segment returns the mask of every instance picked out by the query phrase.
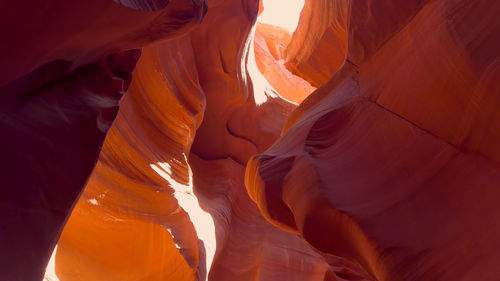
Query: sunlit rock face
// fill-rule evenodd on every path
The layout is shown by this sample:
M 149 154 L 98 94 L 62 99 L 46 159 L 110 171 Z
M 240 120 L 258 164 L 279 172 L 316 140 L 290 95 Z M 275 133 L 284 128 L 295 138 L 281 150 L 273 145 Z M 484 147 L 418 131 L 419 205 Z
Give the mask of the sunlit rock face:
M 193 31 L 192 39 L 195 50 L 200 83 L 205 92 L 207 103 L 203 122 L 196 134 L 190 157 L 194 180 L 194 189 L 202 207 L 211 214 L 214 220 L 217 248 L 207 280 L 323 280 L 327 270 L 327 266 L 322 257 L 316 253 L 301 239 L 295 235 L 276 228 L 264 219 L 248 196 L 243 183 L 245 165 L 252 154 L 262 152 L 270 146 L 278 137 L 286 119 L 295 106 L 278 96 L 267 84 L 265 79 L 259 73 L 253 57 L 254 52 L 251 39 L 253 26 L 257 15 L 258 2 L 226 1 L 216 6 L 211 7 L 200 28 Z M 212 38 L 207 43 L 205 38 Z
M 2 280 L 41 280 L 47 263 L 69 214 L 94 168 L 106 134 L 118 111 L 118 104 L 130 85 L 133 71 L 141 52 L 136 49 L 153 42 L 186 33 L 200 22 L 206 10 L 206 3 L 187 0 L 173 0 L 164 9 L 147 13 L 126 7 L 112 1 L 54 1 L 0 1 L 0 35 L 1 41 L 0 92 L 2 96 L 0 126 L 4 137 L 1 142 L 0 203 L 0 275 Z
M 188 214 L 180 205 L 188 202 L 192 187 L 187 158 L 194 133 L 202 119 L 205 101 L 194 66 L 194 58 L 189 36 L 179 39 L 145 48 L 133 76 L 134 80 L 125 98 L 121 101 L 119 114 L 107 137 L 93 173 L 60 238 L 55 256 L 55 273 L 60 280 L 195 280 L 199 259 L 199 241 Z
M 271 86 L 284 98 L 292 102 L 300 104 L 310 94 L 317 88 L 311 86 L 309 82 L 305 81 L 302 77 L 297 76 L 290 72 L 285 66 L 285 52 L 292 37 L 290 32 L 280 27 L 266 24 L 258 23 L 256 26 L 256 31 L 254 39 L 255 55 L 257 65 L 259 70 Z
M 264 281 L 287 280 L 326 281 L 349 280 L 497 280 L 500 242 L 499 210 L 500 160 L 499 94 L 500 4 L 492 0 L 376 1 L 306 0 L 297 29 L 292 33 L 275 26 L 255 23 L 263 4 L 257 0 L 122 0 L 52 1 L 0 1 L 2 31 L 0 92 L 4 97 L 0 127 L 3 131 L 0 166 L 0 276 L 6 280 L 78 281 L 83 280 L 159 280 Z
M 209 10 L 200 26 L 184 37 L 144 48 L 142 56 L 133 74 L 133 81 L 128 93 L 121 102 L 118 116 L 106 139 L 96 167 L 62 234 L 46 273 L 47 278 L 69 280 L 323 280 L 329 269 L 323 257 L 312 249 L 299 237 L 277 228 L 267 222 L 247 194 L 243 183 L 245 164 L 252 155 L 264 151 L 277 139 L 288 116 L 296 106 L 278 95 L 259 72 L 255 63 L 252 37 L 259 1 L 228 1 L 224 2 L 208 2 Z
M 500 209 L 496 199 L 500 195 L 499 144 L 500 138 L 498 106 L 500 102 L 499 87 L 500 70 L 498 49 L 500 45 L 500 22 L 497 17 L 500 7 L 497 1 L 453 1 L 351 1 L 347 16 L 347 58 L 340 69 L 292 113 L 279 140 L 264 153 L 254 156 L 248 163 L 245 180 L 248 192 L 266 218 L 278 227 L 299 234 L 324 256 L 339 280 L 497 280 L 498 274 L 500 228 L 497 222 Z
M 338 70 L 343 63 L 346 55 L 347 45 L 347 28 L 349 7 L 351 1 L 347 0 L 334 0 L 330 1 L 316 0 L 306 0 L 299 20 L 299 24 L 293 35 L 285 52 L 285 65 L 293 73 L 301 77 L 310 83 L 315 87 L 319 87 L 328 81 L 333 74 Z

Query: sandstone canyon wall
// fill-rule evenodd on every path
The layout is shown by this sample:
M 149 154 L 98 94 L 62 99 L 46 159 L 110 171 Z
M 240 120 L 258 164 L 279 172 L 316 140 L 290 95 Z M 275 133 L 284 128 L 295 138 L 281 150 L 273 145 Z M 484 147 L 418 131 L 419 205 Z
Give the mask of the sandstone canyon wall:
M 134 49 L 163 38 L 174 37 L 187 32 L 201 20 L 206 10 L 206 3 L 197 1 L 172 0 L 165 9 L 152 12 L 145 12 L 123 6 L 111 1 L 1 1 L 1 60 L 0 91 L 3 96 L 1 126 L 3 134 L 1 149 L 1 180 L 0 275 L 3 280 L 41 280 L 47 262 L 70 212 L 96 163 L 104 138 L 118 110 L 118 102 L 129 86 L 133 69 L 141 52 Z
M 273 26 L 255 23 L 263 4 L 257 0 L 182 0 L 54 1 L 0 1 L 1 43 L 2 142 L 0 176 L 0 280 L 42 280 L 61 281 L 94 280 L 313 280 L 498 280 L 500 232 L 498 199 L 500 194 L 500 113 L 499 59 L 500 39 L 499 2 L 492 0 L 363 1 L 349 0 L 306 0 L 297 30 L 292 34 Z
M 277 226 L 299 234 L 324 256 L 340 280 L 494 280 L 499 277 L 494 265 L 499 263 L 500 228 L 498 222 L 499 207 L 497 201 L 500 185 L 498 149 L 500 126 L 497 107 L 500 101 L 499 70 L 500 22 L 495 18 L 500 8 L 500 3 L 493 1 L 350 1 L 346 61 L 330 80 L 309 97 L 291 115 L 280 139 L 266 152 L 252 158 L 246 170 L 246 187 L 264 215 Z
M 120 105 L 120 112 L 105 142 L 97 165 L 62 234 L 53 257 L 54 275 L 63 280 L 205 280 L 211 267 L 209 280 L 269 280 L 274 279 L 323 280 L 327 264 L 299 238 L 276 228 L 264 220 L 246 193 L 243 183 L 245 163 L 251 155 L 265 150 L 278 136 L 288 114 L 293 110 L 294 105 L 282 99 L 267 86 L 255 89 L 262 102 L 257 107 L 254 96 L 254 81 L 266 82 L 256 72 L 252 73 L 248 59 L 253 25 L 258 10 L 255 1 L 244 5 L 239 1 L 221 3 L 209 3 L 209 10 L 202 24 L 188 36 L 145 48 L 133 76 L 133 83 Z M 234 24 L 223 25 L 227 20 Z
M 251 155 L 265 150 L 278 136 L 287 116 L 295 106 L 278 96 L 260 75 L 253 61 L 252 30 L 258 11 L 258 2 L 233 1 L 224 3 L 209 3 L 209 11 L 200 26 L 189 35 L 143 49 L 143 54 L 135 70 L 129 92 L 120 105 L 121 110 L 105 142 L 97 165 L 62 234 L 51 261 L 52 272 L 47 272 L 47 279 L 56 276 L 60 280 L 138 280 L 205 280 L 210 266 L 210 280 L 263 280 L 274 279 L 323 280 L 327 267 L 321 256 L 313 251 L 299 238 L 276 228 L 264 220 L 246 193 L 243 183 L 245 163 Z M 199 203 L 211 216 L 199 207 Z M 223 25 L 228 21 L 234 24 Z

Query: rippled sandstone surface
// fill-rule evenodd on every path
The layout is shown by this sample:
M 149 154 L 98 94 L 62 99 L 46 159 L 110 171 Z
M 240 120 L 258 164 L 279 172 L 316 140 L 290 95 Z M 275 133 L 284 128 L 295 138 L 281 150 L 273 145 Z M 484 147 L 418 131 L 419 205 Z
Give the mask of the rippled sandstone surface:
M 248 192 L 266 218 L 279 227 L 300 235 L 325 257 L 339 280 L 496 280 L 498 273 L 500 229 L 498 223 L 499 206 L 496 202 L 500 191 L 499 151 L 500 129 L 497 107 L 500 101 L 498 77 L 500 69 L 498 53 L 500 24 L 496 16 L 500 5 L 493 1 L 350 1 L 346 61 L 335 74 L 292 113 L 279 140 L 264 153 L 254 156 L 247 166 L 245 181 Z
M 0 1 L 1 74 L 0 78 L 2 143 L 0 150 L 0 275 L 2 280 L 239 280 L 497 280 L 498 273 L 500 234 L 498 198 L 500 194 L 500 133 L 499 94 L 500 4 L 492 0 L 374 1 L 306 0 L 297 30 L 292 34 L 277 27 L 255 23 L 263 4 L 255 0 L 120 0 L 52 1 Z

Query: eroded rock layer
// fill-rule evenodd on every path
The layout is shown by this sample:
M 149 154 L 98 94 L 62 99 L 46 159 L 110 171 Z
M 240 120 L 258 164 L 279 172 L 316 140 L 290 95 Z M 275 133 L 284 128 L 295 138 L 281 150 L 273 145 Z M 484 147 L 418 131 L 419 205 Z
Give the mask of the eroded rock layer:
M 191 177 L 188 168 L 187 157 L 194 133 L 201 121 L 204 108 L 204 98 L 193 63 L 194 59 L 189 37 L 183 38 L 143 49 L 143 55 L 134 73 L 134 80 L 127 95 L 120 103 L 121 110 L 105 142 L 96 167 L 60 238 L 55 256 L 55 273 L 60 280 L 195 280 L 199 260 L 198 237 L 186 211 L 181 208 L 177 193 L 192 193 Z M 183 53 L 177 60 L 170 59 L 179 53 Z
M 50 1 L 0 1 L 0 60 L 1 128 L 4 134 L 0 148 L 0 275 L 2 280 L 41 280 L 45 269 L 45 279 L 53 281 L 108 280 L 171 280 L 250 281 L 293 280 L 320 281 L 365 280 L 498 280 L 500 256 L 499 193 L 500 183 L 500 83 L 500 20 L 500 4 L 493 0 L 416 0 L 400 1 L 306 0 L 297 30 L 291 34 L 277 27 L 255 23 L 263 4 L 257 0 L 114 0 Z
M 0 204 L 1 215 L 0 234 L 0 276 L 5 280 L 40 280 L 63 227 L 90 174 L 94 168 L 106 134 L 118 111 L 118 103 L 127 90 L 131 81 L 131 74 L 140 55 L 140 50 L 135 49 L 161 39 L 170 38 L 186 33 L 200 22 L 206 10 L 206 3 L 202 1 L 178 0 L 171 1 L 164 9 L 153 12 L 144 12 L 125 7 L 112 1 L 0 1 L 0 33 L 1 43 L 0 92 L 2 96 L 0 126 L 4 136 L 1 141 Z M 134 1 L 139 5 L 143 1 Z
M 500 139 L 499 114 L 494 110 L 500 102 L 499 88 L 500 68 L 498 55 L 500 23 L 496 18 L 500 5 L 495 1 L 350 1 L 347 58 L 342 67 L 330 80 L 305 100 L 289 119 L 282 136 L 268 151 L 252 158 L 246 170 L 246 185 L 249 193 L 265 216 L 277 226 L 299 234 L 315 248 L 322 253 L 339 279 L 390 280 L 496 280 L 498 273 L 494 266 L 500 259 L 497 247 L 500 243 L 500 229 L 496 223 L 500 209 L 495 199 L 499 197 L 500 177 L 498 152 Z
M 253 56 L 253 29 L 258 9 L 258 1 L 227 1 L 223 3 L 209 2 L 209 10 L 202 24 L 188 36 L 145 48 L 133 76 L 133 82 L 127 95 L 120 104 L 120 112 L 105 142 L 97 165 L 62 234 L 47 274 L 48 278 L 52 275 L 61 280 L 219 280 L 323 280 L 328 269 L 323 257 L 315 252 L 299 237 L 274 227 L 264 219 L 248 196 L 243 183 L 245 164 L 253 154 L 264 151 L 277 139 L 289 113 L 294 109 L 295 105 L 281 98 L 268 84 L 258 71 Z
M 333 0 L 329 1 L 317 0 L 306 0 L 304 7 L 300 16 L 299 24 L 292 37 L 285 51 L 285 65 L 293 73 L 310 82 L 312 86 L 319 87 L 328 81 L 333 74 L 338 70 L 343 63 L 346 55 L 347 47 L 347 30 L 349 7 L 351 5 L 349 0 Z
M 285 51 L 291 39 L 291 35 L 286 29 L 262 23 L 257 23 L 256 27 L 256 31 L 254 39 L 255 55 L 257 65 L 259 70 L 273 88 L 284 98 L 295 103 L 299 104 L 309 95 L 317 88 L 311 86 L 309 82 L 300 77 L 293 74 L 285 67 Z

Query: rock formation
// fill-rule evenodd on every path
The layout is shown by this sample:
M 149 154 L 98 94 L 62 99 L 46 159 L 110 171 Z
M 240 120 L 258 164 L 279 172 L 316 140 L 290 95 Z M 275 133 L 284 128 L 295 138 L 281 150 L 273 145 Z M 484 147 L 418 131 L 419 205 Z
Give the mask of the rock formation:
M 306 1 L 299 20 L 299 24 L 290 41 L 288 46 L 285 51 L 285 65 L 295 74 L 310 82 L 315 87 L 319 87 L 328 81 L 344 62 L 347 48 L 347 29 L 349 6 L 351 1 L 347 0 L 319 1 Z
M 134 78 L 128 94 L 121 102 L 121 110 L 104 144 L 99 161 L 80 200 L 68 221 L 53 257 L 54 274 L 61 280 L 135 280 L 143 278 L 150 280 L 205 280 L 210 267 L 209 280 L 289 279 L 288 275 L 303 280 L 323 280 L 327 267 L 321 256 L 310 249 L 304 241 L 294 235 L 278 229 L 266 222 L 246 193 L 243 182 L 245 164 L 251 155 L 265 150 L 278 136 L 287 116 L 295 106 L 279 97 L 265 82 L 252 63 L 245 63 L 253 48 L 249 45 L 258 6 L 242 6 L 239 1 L 209 5 L 209 10 L 202 24 L 191 35 L 143 49 L 143 54 L 134 73 Z M 223 25 L 228 19 L 236 24 Z M 241 37 L 235 41 L 235 33 Z
M 496 109 L 500 104 L 500 39 L 500 5 L 493 0 L 376 1 L 328 0 L 306 0 L 297 30 L 292 34 L 280 28 L 255 22 L 263 4 L 257 0 L 113 0 L 55 1 L 0 1 L 2 37 L 0 75 L 2 142 L 0 168 L 0 275 L 2 280 L 42 280 L 61 281 L 100 280 L 204 280 L 216 281 L 277 280 L 332 281 L 353 280 L 497 280 L 500 238 L 498 197 L 500 193 L 500 117 Z
M 284 98 L 295 103 L 301 103 L 307 96 L 313 92 L 316 88 L 311 86 L 309 82 L 305 81 L 302 77 L 297 76 L 290 72 L 285 66 L 286 60 L 285 53 L 292 37 L 290 33 L 285 29 L 279 27 L 261 23 L 257 23 L 254 41 L 256 62 L 259 70 L 273 88 Z
M 500 208 L 496 201 L 500 188 L 499 153 L 500 128 L 495 108 L 500 101 L 498 78 L 500 73 L 498 52 L 500 23 L 496 18 L 500 5 L 491 1 L 377 1 L 350 1 L 347 60 L 331 79 L 309 97 L 289 118 L 282 137 L 265 153 L 254 156 L 247 166 L 246 187 L 266 218 L 279 227 L 298 234 L 324 255 L 339 280 L 495 280 L 498 273 L 494 266 L 500 259 L 496 245 L 500 245 L 500 229 L 497 222 Z
M 127 89 L 131 79 L 131 73 L 140 54 L 137 50 L 131 50 L 160 39 L 177 36 L 187 32 L 199 22 L 206 11 L 206 3 L 187 0 L 174 0 L 164 9 L 153 12 L 138 11 L 110 1 L 1 1 L 1 59 L 0 92 L 4 100 L 1 106 L 2 117 L 0 125 L 4 136 L 1 142 L 1 181 L 0 208 L 2 212 L 0 228 L 0 276 L 5 280 L 41 280 L 48 260 L 66 220 L 96 163 L 104 138 L 118 110 L 118 102 Z

